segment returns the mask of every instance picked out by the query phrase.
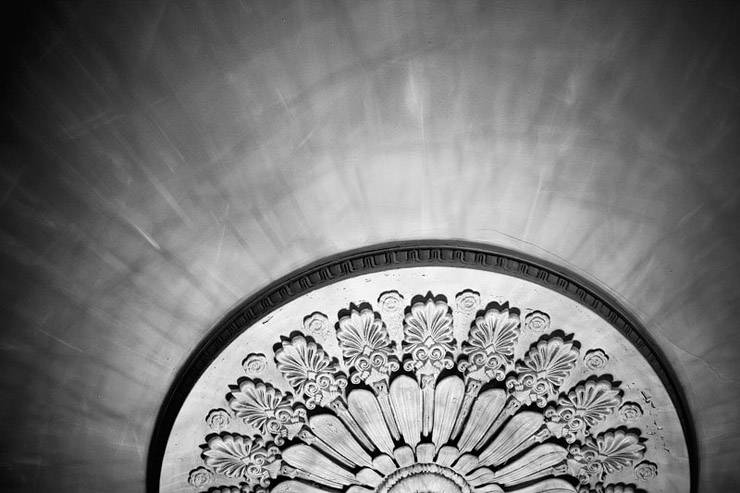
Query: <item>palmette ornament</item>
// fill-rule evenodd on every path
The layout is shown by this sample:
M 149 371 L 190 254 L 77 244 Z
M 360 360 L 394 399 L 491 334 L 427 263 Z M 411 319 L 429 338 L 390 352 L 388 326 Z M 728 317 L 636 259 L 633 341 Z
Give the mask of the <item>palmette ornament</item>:
M 294 333 L 275 342 L 274 362 L 282 382 L 241 378 L 226 397 L 234 419 L 225 426 L 241 421 L 257 433 L 249 436 L 226 429 L 206 440 L 201 456 L 204 462 L 191 474 L 191 484 L 200 487 L 214 475 L 219 485 L 230 480 L 241 492 L 328 493 L 414 493 L 432 491 L 479 493 L 573 493 L 587 491 L 631 491 L 631 486 L 611 480 L 614 474 L 629 468 L 648 491 L 650 479 L 657 475 L 657 466 L 646 459 L 646 440 L 634 431 L 618 428 L 619 420 L 636 419 L 635 404 L 623 402 L 623 392 L 616 380 L 588 372 L 604 367 L 594 359 L 604 351 L 590 350 L 587 359 L 581 358 L 580 342 L 566 333 L 542 334 L 538 340 L 523 342 L 522 328 L 537 334 L 551 323 L 542 312 L 531 312 L 524 321 L 518 309 L 494 302 L 473 313 L 483 302 L 465 291 L 451 308 L 442 295 L 405 296 L 393 291 L 381 296 L 378 308 L 365 303 L 349 304 L 333 321 L 310 313 L 305 319 L 337 329 L 315 331 L 325 338 L 334 337 L 342 359 L 333 358 L 309 333 Z M 397 312 L 396 303 L 412 299 L 394 327 L 403 340 L 397 345 L 380 313 Z M 470 322 L 465 339 L 455 340 L 454 325 L 458 310 Z M 613 421 L 615 428 L 603 428 Z

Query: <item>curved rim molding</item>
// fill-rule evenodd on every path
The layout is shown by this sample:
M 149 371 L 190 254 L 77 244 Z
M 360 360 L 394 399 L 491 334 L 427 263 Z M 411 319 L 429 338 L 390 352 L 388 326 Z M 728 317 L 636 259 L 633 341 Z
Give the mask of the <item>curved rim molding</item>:
M 459 241 L 427 241 L 388 243 L 355 250 L 323 259 L 278 280 L 252 296 L 232 310 L 210 333 L 194 351 L 178 374 L 163 403 L 158 416 L 151 441 L 147 464 L 147 491 L 154 492 L 159 491 L 161 467 L 169 437 L 178 414 L 186 399 L 198 380 L 219 354 L 241 334 L 259 320 L 280 307 L 316 289 L 357 276 L 395 269 L 432 266 L 459 267 L 498 273 L 532 282 L 560 294 L 586 307 L 620 332 L 646 360 L 662 382 L 677 412 L 688 450 L 690 469 L 690 491 L 695 492 L 698 479 L 698 466 L 695 435 L 687 404 L 673 373 L 667 366 L 660 350 L 650 339 L 646 331 L 610 296 L 578 276 L 544 261 L 534 259 L 526 255 L 488 245 Z

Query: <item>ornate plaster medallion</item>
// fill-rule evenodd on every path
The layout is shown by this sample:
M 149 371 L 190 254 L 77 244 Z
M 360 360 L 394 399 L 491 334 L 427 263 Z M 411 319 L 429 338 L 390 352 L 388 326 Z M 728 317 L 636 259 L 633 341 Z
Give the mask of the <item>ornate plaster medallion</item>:
M 167 492 L 418 493 L 502 493 L 691 492 L 690 462 L 679 397 L 655 354 L 632 326 L 601 298 L 547 268 L 503 255 L 462 247 L 420 245 L 374 250 L 314 267 L 247 302 L 229 318 L 206 344 L 176 387 L 159 424 L 169 430 L 154 466 L 159 480 L 154 487 Z

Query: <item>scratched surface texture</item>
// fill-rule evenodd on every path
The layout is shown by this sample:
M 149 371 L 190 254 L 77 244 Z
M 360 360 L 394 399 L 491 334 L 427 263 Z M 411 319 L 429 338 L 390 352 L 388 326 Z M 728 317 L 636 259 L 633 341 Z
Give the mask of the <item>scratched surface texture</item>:
M 740 9 L 732 4 L 680 8 L 666 4 L 577 2 L 390 2 L 82 2 L 3 9 L 3 26 L 14 27 L 4 51 L 2 138 L 0 148 L 0 490 L 143 492 L 145 464 L 155 417 L 177 370 L 213 325 L 239 301 L 284 274 L 324 256 L 375 243 L 402 239 L 453 238 L 484 242 L 525 252 L 572 270 L 618 298 L 646 327 L 666 356 L 686 394 L 698 433 L 701 493 L 734 489 L 740 477 L 740 338 L 740 262 L 740 139 L 738 134 Z

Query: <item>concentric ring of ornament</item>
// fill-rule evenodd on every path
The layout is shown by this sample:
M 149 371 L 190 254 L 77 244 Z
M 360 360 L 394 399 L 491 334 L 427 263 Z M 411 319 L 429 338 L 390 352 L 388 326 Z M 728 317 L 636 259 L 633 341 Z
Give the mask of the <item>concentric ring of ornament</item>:
M 236 362 L 232 380 L 220 364 L 214 361 L 196 385 L 211 392 L 220 380 L 222 400 L 185 395 L 161 469 L 173 480 L 160 481 L 161 490 L 215 493 L 219 491 L 316 493 L 344 491 L 348 493 L 442 491 L 468 491 L 472 493 L 585 493 L 605 491 L 655 492 L 682 481 L 686 492 L 690 479 L 685 466 L 660 449 L 686 449 L 686 441 L 653 431 L 667 429 L 681 433 L 681 405 L 670 394 L 675 392 L 652 352 L 647 360 L 625 339 L 637 337 L 634 328 L 611 329 L 611 339 L 587 324 L 607 324 L 592 312 L 574 318 L 574 303 L 553 292 L 569 293 L 570 284 L 557 290 L 532 287 L 533 295 L 519 292 L 532 282 L 492 271 L 424 264 L 445 257 L 446 249 L 432 246 L 414 250 L 422 266 L 399 268 L 389 273 L 371 267 L 378 264 L 378 253 L 325 266 L 313 280 L 332 280 L 312 293 L 303 282 L 312 273 L 284 282 L 282 286 L 305 287 L 303 296 L 288 296 L 279 289 L 261 300 L 282 299 L 286 304 L 257 312 L 254 300 L 236 313 L 261 321 L 224 350 Z M 175 448 L 189 429 L 203 437 L 192 452 Z M 653 374 L 641 382 L 628 370 L 635 356 Z M 337 266 L 355 266 L 354 274 L 327 279 Z M 192 416 L 211 399 L 212 408 L 201 410 L 205 425 L 194 425 Z M 513 300 L 544 300 L 545 306 L 515 306 Z M 550 273 L 517 260 L 507 261 L 537 269 L 537 280 L 549 279 Z M 617 341 L 609 347 L 593 347 L 592 340 Z M 452 251 L 461 261 L 471 252 L 461 249 Z M 385 260 L 403 253 L 398 249 L 385 253 Z M 586 293 L 603 308 L 605 302 Z M 462 285 L 466 277 L 476 283 Z

